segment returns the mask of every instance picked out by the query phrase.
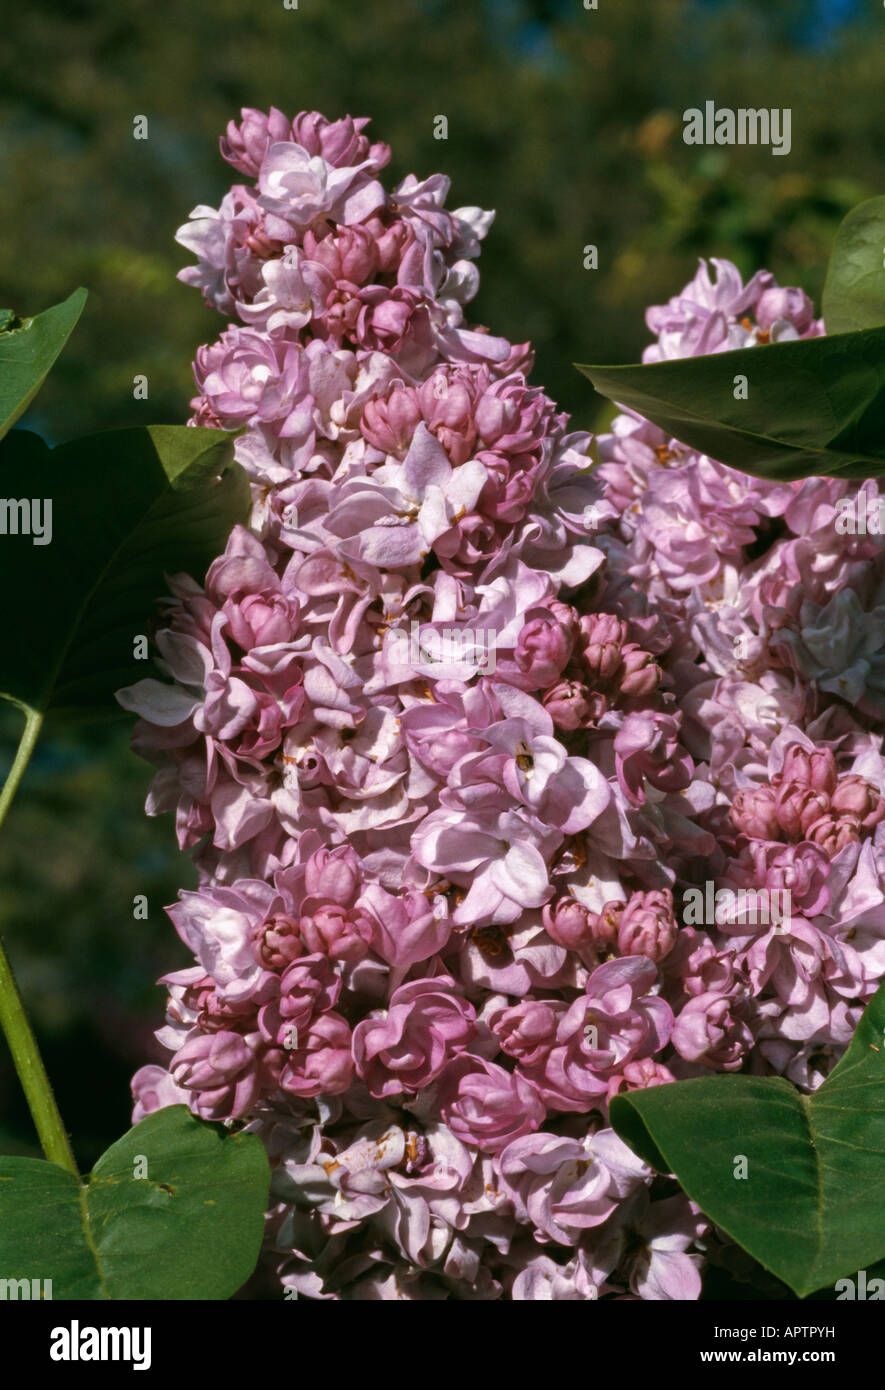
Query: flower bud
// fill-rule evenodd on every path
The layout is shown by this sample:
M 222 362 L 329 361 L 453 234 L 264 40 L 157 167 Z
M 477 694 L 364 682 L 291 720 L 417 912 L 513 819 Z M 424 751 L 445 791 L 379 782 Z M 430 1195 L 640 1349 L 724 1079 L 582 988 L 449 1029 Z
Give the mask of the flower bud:
M 304 1039 L 287 1055 L 279 1077 L 279 1084 L 288 1093 L 305 1098 L 311 1098 L 320 1094 L 335 1095 L 345 1091 L 352 1082 L 354 1064 L 351 1046 L 351 1031 L 345 1020 L 332 1010 L 317 1017 L 310 1026 Z
M 668 889 L 633 893 L 623 912 L 618 929 L 618 949 L 622 955 L 644 955 L 656 962 L 661 961 L 672 949 L 677 939 L 678 929 L 674 916 L 672 892 Z
M 256 1097 L 258 1090 L 255 1053 L 243 1036 L 238 1033 L 220 1031 L 206 1034 L 197 1034 L 186 1042 L 173 1059 L 170 1070 L 174 1083 L 184 1089 L 196 1092 L 195 1107 L 204 1118 L 216 1120 L 232 1118 L 247 1111 Z
M 667 1084 L 675 1080 L 674 1076 L 664 1064 L 650 1057 L 628 1062 L 622 1071 L 611 1078 L 606 1095 L 606 1102 L 609 1103 L 615 1096 L 629 1091 Z
M 241 112 L 241 124 L 230 121 L 220 143 L 221 156 L 238 171 L 252 178 L 257 177 L 268 146 L 272 143 L 293 141 L 292 125 L 282 112 L 272 107 L 268 114 L 251 108 L 244 108 Z
M 597 947 L 604 947 L 613 946 L 616 940 L 622 916 L 626 906 L 625 901 L 620 899 L 607 900 L 599 914 L 591 914 L 594 942 Z
M 368 122 L 366 118 L 355 119 L 347 116 L 331 122 L 317 111 L 299 113 L 292 122 L 292 138 L 306 149 L 310 156 L 320 156 L 328 163 L 337 167 L 347 167 L 359 164 L 371 156 L 378 169 L 388 162 L 390 154 L 389 148 L 384 144 L 370 145 L 368 138 L 360 132 Z
M 579 622 L 579 643 L 583 660 L 590 678 L 594 683 L 611 679 L 620 668 L 622 649 L 626 641 L 627 624 L 611 614 L 597 613 L 583 615 Z
M 816 749 L 810 753 L 799 744 L 791 744 L 786 751 L 780 781 L 782 785 L 793 782 L 830 795 L 836 787 L 838 774 L 834 757 L 830 749 Z
M 795 782 L 781 783 L 776 795 L 776 811 L 778 822 L 786 839 L 799 840 L 806 838 L 809 827 L 829 810 L 829 799 L 826 794 Z
M 823 815 L 809 826 L 806 837 L 813 843 L 819 845 L 831 859 L 847 845 L 859 840 L 861 827 L 858 817 L 846 814 L 834 816 L 831 812 Z
M 361 885 L 359 862 L 352 847 L 345 845 L 331 849 L 324 847 L 314 852 L 307 861 L 305 872 L 305 890 L 309 896 L 327 899 L 344 907 L 352 906 Z
M 474 419 L 474 395 L 469 378 L 462 378 L 456 373 L 437 370 L 418 389 L 418 398 L 424 419 L 455 465 L 461 465 L 473 456 L 477 438 L 476 425 Z
M 545 1058 L 555 1042 L 558 1017 L 563 1008 L 561 1004 L 558 1010 L 547 1001 L 525 999 L 495 1015 L 490 1021 L 493 1031 L 499 1039 L 502 1050 L 510 1056 L 515 1057 L 525 1065 L 531 1066 Z
M 314 915 L 301 917 L 300 930 L 308 952 L 325 954 L 336 959 L 351 961 L 361 960 L 367 955 L 373 935 L 373 929 L 370 919 L 357 909 L 347 909 L 335 904 L 329 904 L 320 908 Z
M 310 228 L 306 231 L 303 244 L 305 257 L 324 266 L 336 281 L 344 280 L 359 288 L 376 274 L 378 267 L 378 256 L 376 243 L 365 227 L 357 225 L 352 227 L 341 227 L 333 234 L 319 239 Z
M 367 401 L 360 423 L 361 429 L 365 439 L 383 452 L 403 457 L 406 453 L 422 416 L 415 388 L 399 385 L 395 386 L 387 398 Z
M 572 641 L 567 630 L 551 616 L 530 619 L 521 629 L 515 651 L 515 661 L 531 689 L 546 689 L 558 679 L 571 654 Z
M 622 667 L 617 679 L 622 694 L 634 698 L 644 698 L 651 694 L 660 685 L 663 675 L 661 669 L 654 661 L 652 654 L 641 649 L 637 644 L 629 643 L 622 649 Z
M 271 970 L 280 970 L 304 953 L 304 948 L 299 930 L 298 922 L 292 917 L 284 914 L 277 914 L 253 928 L 253 943 L 256 954 L 261 963 Z
M 714 1070 L 729 1071 L 739 1070 L 748 1049 L 752 1046 L 753 1036 L 741 1017 L 741 1004 L 727 995 L 710 992 L 691 998 L 683 1008 L 674 1025 L 671 1041 L 677 1052 L 688 1061 L 698 1062 Z
M 777 320 L 785 320 L 793 325 L 800 334 L 806 332 L 813 322 L 814 315 L 813 304 L 806 294 L 800 288 L 787 288 L 773 287 L 764 291 L 758 301 L 755 312 L 757 325 L 767 333 Z
M 752 788 L 739 788 L 735 793 L 730 812 L 730 819 L 739 832 L 751 838 L 769 840 L 781 840 L 781 830 L 777 815 L 776 794 L 771 787 L 754 787 Z
M 543 696 L 543 703 L 557 727 L 565 731 L 589 727 L 607 711 L 608 701 L 601 692 L 591 690 L 580 681 L 564 680 L 553 685 Z
M 545 605 L 557 621 L 566 629 L 573 640 L 577 639 L 579 631 L 579 616 L 578 611 L 574 606 L 557 599 L 553 598 L 547 600 Z
M 545 905 L 542 911 L 542 917 L 547 934 L 559 945 L 572 950 L 580 950 L 594 944 L 594 920 L 597 914 L 592 914 L 574 898 L 562 897 L 554 903 Z
M 381 275 L 393 274 L 398 270 L 407 252 L 415 242 L 415 233 L 411 226 L 400 218 L 396 218 L 387 227 L 379 217 L 373 215 L 364 225 L 374 239 L 378 258 L 378 269 Z
M 885 817 L 885 802 L 872 784 L 857 774 L 846 774 L 840 780 L 830 799 L 831 808 L 840 818 L 849 815 L 856 817 L 863 829 L 872 829 Z

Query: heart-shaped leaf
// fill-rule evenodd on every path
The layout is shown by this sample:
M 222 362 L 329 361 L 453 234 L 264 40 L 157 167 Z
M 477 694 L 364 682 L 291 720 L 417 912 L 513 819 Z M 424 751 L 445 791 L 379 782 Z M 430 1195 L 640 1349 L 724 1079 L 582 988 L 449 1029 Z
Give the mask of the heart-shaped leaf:
M 774 344 L 652 364 L 612 367 L 578 366 L 600 393 L 650 419 L 673 437 L 723 463 L 770 479 L 791 480 L 811 475 L 868 478 L 885 472 L 885 327 L 850 333 Z
M 73 292 L 67 300 L 31 318 L 21 321 L 9 310 L 0 311 L 0 439 L 4 436 L 34 398 L 80 317 L 87 297 L 86 290 L 81 288 Z
M 50 1279 L 52 1299 L 217 1300 L 229 1298 L 251 1275 L 260 1250 L 270 1177 L 267 1157 L 259 1138 L 247 1133 L 229 1134 L 220 1126 L 199 1121 L 185 1106 L 173 1106 L 152 1113 L 107 1150 L 97 1162 L 89 1178 L 82 1182 L 59 1166 L 36 1159 L 0 1156 L 0 1269 L 6 1279 L 22 1281 L 39 1281 L 37 1297 Z
M 885 197 L 880 196 L 863 202 L 849 212 L 839 227 L 830 260 L 822 300 L 822 308 L 828 333 L 835 334 L 885 325 Z
M 222 431 L 181 426 L 156 426 L 115 431 L 73 441 L 50 450 L 35 434 L 16 430 L 0 444 L 0 582 L 7 597 L 0 654 L 0 694 L 31 710 L 66 714 L 118 713 L 112 693 L 146 675 L 146 662 L 135 658 L 135 642 L 155 612 L 156 599 L 167 589 L 165 574 L 183 571 L 200 578 L 222 548 L 233 525 L 249 516 L 249 485 L 245 472 L 232 462 L 232 436 Z
M 885 1206 L 879 1197 L 885 1178 L 885 985 L 868 1005 L 845 1056 L 816 1093 L 804 1095 L 783 1078 L 721 1075 L 672 1083 L 619 1096 L 611 1102 L 610 1117 L 616 1131 L 643 1159 L 662 1172 L 671 1172 L 708 1217 L 802 1298 L 885 1257 Z

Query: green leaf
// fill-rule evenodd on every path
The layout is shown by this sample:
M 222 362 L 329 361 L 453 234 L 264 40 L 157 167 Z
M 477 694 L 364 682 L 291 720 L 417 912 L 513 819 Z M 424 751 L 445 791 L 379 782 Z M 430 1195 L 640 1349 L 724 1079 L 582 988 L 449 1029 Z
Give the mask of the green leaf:
M 182 571 L 201 579 L 208 564 L 223 548 L 232 526 L 249 515 L 249 485 L 245 472 L 232 462 L 232 436 L 222 431 L 181 426 L 156 426 L 110 432 L 73 441 L 51 450 L 36 435 L 17 429 L 0 444 L 0 500 L 0 529 L 0 583 L 9 598 L 4 616 L 4 639 L 0 652 L 0 694 L 27 708 L 66 716 L 116 712 L 113 691 L 146 675 L 146 661 L 134 659 L 134 642 L 154 615 L 156 601 L 167 589 L 165 575 Z M 44 499 L 51 500 L 51 541 L 42 545 L 38 531 L 46 522 Z M 26 503 L 31 534 L 25 534 L 22 507 L 10 512 L 8 499 Z
M 11 310 L 0 311 L 0 439 L 4 436 L 34 398 L 80 317 L 87 297 L 87 291 L 81 288 L 73 292 L 68 299 L 38 315 L 20 322 Z
M 838 230 L 828 268 L 822 299 L 822 309 L 828 332 L 835 334 L 885 325 L 885 195 L 863 202 L 846 215 Z
M 885 1257 L 885 1206 L 880 1197 L 885 1176 L 885 985 L 867 1007 L 844 1058 L 814 1094 L 804 1095 L 784 1079 L 736 1075 L 693 1079 L 621 1095 L 611 1101 L 610 1116 L 615 1131 L 651 1166 L 672 1174 L 708 1217 L 801 1298 Z M 741 1155 L 746 1159 L 746 1178 L 735 1177 Z
M 777 480 L 790 480 L 812 475 L 863 478 L 885 474 L 885 331 L 884 327 L 846 334 L 767 345 L 660 363 L 617 367 L 578 366 L 600 393 L 644 416 L 684 444 L 743 471 Z M 747 399 L 735 398 L 737 377 L 746 377 Z
M 250 1277 L 259 1255 L 270 1177 L 268 1161 L 260 1140 L 251 1133 L 230 1134 L 220 1125 L 206 1124 L 181 1105 L 153 1112 L 105 1151 L 84 1183 L 53 1163 L 17 1157 L 0 1157 L 0 1270 L 6 1279 L 52 1280 L 52 1299 L 219 1300 L 228 1298 Z

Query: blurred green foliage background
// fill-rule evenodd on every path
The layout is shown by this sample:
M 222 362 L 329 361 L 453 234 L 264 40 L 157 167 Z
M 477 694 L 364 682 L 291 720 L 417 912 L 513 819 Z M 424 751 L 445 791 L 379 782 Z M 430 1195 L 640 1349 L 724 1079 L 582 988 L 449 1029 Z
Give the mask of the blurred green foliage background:
M 194 204 L 216 204 L 234 176 L 217 153 L 218 135 L 243 105 L 373 116 L 373 133 L 393 144 L 392 178 L 443 170 L 452 178 L 451 206 L 476 203 L 499 212 L 481 260 L 482 287 L 471 316 L 517 341 L 532 338 L 538 351 L 535 378 L 585 427 L 599 418 L 599 407 L 573 361 L 636 361 L 646 340 L 644 308 L 668 298 L 693 274 L 698 255 L 727 256 L 747 274 L 764 265 L 818 298 L 834 227 L 854 202 L 885 190 L 885 12 L 878 0 L 826 5 L 791 0 L 600 0 L 594 11 L 573 0 L 309 0 L 289 10 L 278 0 L 65 0 L 28 0 L 0 57 L 0 155 L 6 212 L 0 233 L 0 304 L 33 314 L 85 284 L 91 293 L 84 318 L 25 423 L 56 441 L 97 428 L 186 418 L 194 348 L 218 335 L 224 322 L 174 278 L 189 256 L 172 240 Z M 126 724 L 45 738 L 0 839 L 0 921 L 82 1161 L 87 1166 L 128 1124 L 128 1074 L 159 1052 L 150 1031 L 161 1022 L 162 994 L 152 981 L 186 959 L 161 908 L 195 877 L 175 848 L 171 821 L 148 822 L 141 809 L 150 771 L 129 753 Z M 783 159 L 762 148 L 699 149 L 682 143 L 682 111 L 712 98 L 720 106 L 791 107 L 792 151 Z M 0 1150 L 33 1151 L 33 1133 L 4 1049 L 0 1049 Z M 0 770 L 10 762 L 19 719 L 9 709 L 0 713 Z M 585 244 L 599 247 L 599 270 L 583 270 Z M 133 896 L 149 898 L 149 920 L 133 919 Z M 148 116 L 149 139 L 133 140 L 133 118 Z M 148 401 L 133 399 L 134 376 L 148 376 Z M 438 114 L 448 116 L 448 140 L 432 137 Z

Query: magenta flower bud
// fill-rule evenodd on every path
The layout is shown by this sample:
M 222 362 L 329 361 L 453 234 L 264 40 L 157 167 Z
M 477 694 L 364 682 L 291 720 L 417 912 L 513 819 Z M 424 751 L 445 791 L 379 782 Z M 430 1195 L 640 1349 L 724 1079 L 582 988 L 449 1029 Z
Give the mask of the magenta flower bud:
M 406 253 L 415 243 L 415 233 L 412 227 L 402 219 L 396 218 L 388 226 L 377 216 L 371 216 L 364 225 L 373 238 L 378 259 L 378 270 L 383 275 L 393 274 L 398 270 Z
M 830 749 L 815 750 L 810 753 L 799 744 L 791 744 L 786 751 L 780 781 L 781 785 L 793 783 L 830 795 L 836 787 L 838 775 L 834 756 Z
M 309 896 L 327 899 L 343 907 L 351 907 L 356 898 L 361 884 L 359 861 L 353 849 L 348 845 L 342 845 L 332 849 L 323 847 L 310 856 L 305 869 L 305 891 Z
M 513 1006 L 502 1010 L 491 1017 L 490 1022 L 493 1031 L 499 1039 L 502 1050 L 528 1067 L 544 1060 L 555 1042 L 558 1019 L 563 1006 L 546 1001 L 526 999 Z
M 542 917 L 547 934 L 558 944 L 572 950 L 579 951 L 595 944 L 594 923 L 596 916 L 573 898 L 563 897 L 550 904 L 546 904 L 542 910 Z
M 374 1097 L 382 1098 L 406 1091 L 416 1092 L 432 1083 L 452 1058 L 464 1049 L 476 1033 L 475 1012 L 472 1006 L 454 991 L 454 981 L 443 978 L 416 980 L 394 991 L 386 1017 L 365 1019 L 355 1027 L 353 1038 L 353 1054 L 357 1071 Z
M 219 993 L 214 980 L 207 976 L 204 982 L 186 988 L 183 995 L 184 1004 L 193 1010 L 199 1027 L 207 1032 L 216 1032 L 221 1030 L 246 1032 L 257 1008 L 256 997 L 266 997 L 265 989 L 275 993 L 273 978 L 269 973 L 266 977 L 267 985 L 259 985 L 254 996 L 243 1000 L 230 999 Z
M 644 955 L 656 962 L 663 960 L 676 944 L 678 929 L 674 916 L 672 892 L 668 889 L 633 893 L 622 914 L 618 930 L 618 947 L 621 955 Z
M 357 322 L 357 339 L 363 347 L 392 354 L 400 350 L 411 327 L 413 317 L 421 306 L 421 295 L 412 290 L 398 285 L 390 289 L 383 286 L 372 285 L 360 291 L 359 297 L 362 305 Z
M 579 681 L 565 680 L 554 684 L 543 696 L 543 703 L 558 728 L 567 731 L 589 727 L 605 713 L 609 702 L 601 692 L 594 691 Z
M 839 781 L 831 797 L 831 808 L 840 818 L 849 815 L 857 818 L 862 828 L 871 829 L 881 822 L 885 815 L 885 802 L 872 784 L 857 774 L 846 774 Z
M 233 120 L 228 123 L 226 134 L 220 141 L 220 150 L 224 159 L 240 172 L 250 177 L 257 177 L 268 146 L 272 143 L 293 140 L 292 125 L 282 112 L 272 107 L 268 114 L 251 108 L 244 108 L 241 112 L 241 121 L 239 125 Z
M 575 607 L 558 599 L 549 599 L 545 605 L 554 617 L 569 633 L 573 640 L 578 640 L 580 615 Z
M 617 938 L 622 917 L 626 907 L 626 901 L 619 899 L 607 900 L 600 912 L 590 914 L 594 943 L 598 947 L 606 947 L 613 946 Z
M 454 1061 L 447 1070 L 441 1108 L 443 1118 L 455 1136 L 463 1143 L 472 1145 L 486 1153 L 495 1153 L 520 1136 L 537 1130 L 544 1121 L 546 1109 L 535 1088 L 519 1072 L 509 1073 L 499 1066 L 478 1057 L 468 1056 Z
M 301 957 L 286 969 L 280 980 L 280 996 L 274 1007 L 279 1017 L 279 1027 L 274 1041 L 290 1050 L 298 1045 L 298 1038 L 290 1029 L 304 1029 L 316 1015 L 327 1012 L 335 1006 L 341 991 L 342 982 L 327 957 L 317 954 Z
M 362 286 L 375 275 L 378 269 L 378 255 L 376 242 L 366 227 L 358 225 L 351 227 L 339 227 L 335 233 L 319 239 L 310 228 L 305 232 L 303 246 L 305 256 L 325 267 L 336 281 L 344 280 L 357 287 Z
M 345 1020 L 333 1010 L 322 1014 L 311 1023 L 303 1040 L 299 1038 L 299 1046 L 288 1052 L 279 1075 L 279 1085 L 289 1093 L 304 1098 L 311 1098 L 322 1093 L 333 1095 L 347 1090 L 351 1083 L 353 1074 L 353 1060 L 351 1048 L 351 1031 Z
M 224 1031 L 195 1035 L 186 1042 L 173 1059 L 170 1069 L 175 1084 L 184 1089 L 196 1092 L 195 1107 L 204 1118 L 216 1120 L 232 1118 L 247 1111 L 255 1099 L 258 1091 L 255 1053 L 242 1034 Z
M 308 950 L 312 953 L 319 952 L 340 960 L 355 961 L 363 959 L 368 953 L 373 935 L 373 928 L 370 918 L 358 909 L 346 908 L 334 903 L 320 907 L 314 915 L 301 917 L 300 931 Z
M 830 893 L 825 884 L 830 870 L 827 858 L 819 848 L 804 841 L 797 845 L 784 846 L 779 843 L 764 844 L 757 841 L 741 857 L 746 868 L 739 872 L 736 881 L 777 891 L 790 891 L 792 905 L 805 916 L 814 916 L 825 909 L 830 901 Z
M 652 654 L 641 649 L 637 644 L 629 643 L 622 649 L 622 667 L 617 679 L 622 694 L 634 698 L 645 698 L 658 688 L 663 677 L 661 669 L 654 661 Z
M 323 319 L 328 332 L 336 341 L 343 335 L 355 341 L 357 334 L 359 317 L 362 310 L 362 305 L 359 295 L 359 287 L 347 280 L 340 279 L 326 297 Z
M 771 787 L 754 787 L 752 788 L 739 788 L 735 793 L 730 812 L 730 819 L 737 830 L 750 838 L 768 840 L 780 840 L 782 836 L 777 814 L 776 795 Z
M 394 387 L 387 398 L 368 401 L 360 421 L 360 426 L 363 436 L 382 452 L 402 456 L 406 453 L 422 416 L 416 389 L 399 384 Z
M 228 619 L 228 629 L 231 637 L 245 652 L 255 647 L 291 641 L 298 614 L 297 602 L 291 603 L 284 595 L 277 593 L 245 595 L 239 602 L 228 600 L 222 608 Z
M 699 1063 L 713 1070 L 734 1071 L 739 1069 L 746 1053 L 753 1043 L 753 1035 L 739 1016 L 740 1005 L 725 994 L 707 993 L 690 999 L 675 1021 L 671 1041 L 677 1052 L 686 1060 Z
M 437 370 L 418 389 L 418 397 L 424 419 L 457 467 L 473 456 L 477 433 L 474 417 L 474 392 L 470 378 L 462 374 Z
M 806 838 L 809 827 L 829 810 L 829 799 L 826 794 L 795 782 L 781 783 L 776 795 L 776 811 L 778 822 L 784 834 L 788 839 L 799 840 Z
M 252 938 L 256 956 L 263 965 L 272 970 L 283 970 L 287 964 L 303 954 L 304 948 L 297 919 L 285 914 L 277 914 L 252 926 Z
M 813 303 L 800 288 L 785 288 L 773 287 L 764 291 L 757 302 L 755 313 L 757 325 L 767 333 L 777 320 L 786 320 L 801 334 L 811 327 L 814 317 Z
M 271 1045 L 274 1055 L 281 1048 L 280 1066 L 285 1064 L 285 1054 L 305 1045 L 307 1031 L 315 1018 L 333 1008 L 342 990 L 342 981 L 327 957 L 317 954 L 303 956 L 290 964 L 278 982 L 278 995 L 258 1011 L 258 1028 L 265 1042 Z M 280 1068 L 274 1065 L 275 1073 Z
M 543 689 L 553 684 L 559 677 L 569 658 L 572 648 L 572 640 L 567 630 L 552 616 L 532 618 L 521 628 L 515 651 L 515 660 L 530 689 Z
M 731 989 L 734 976 L 731 960 L 726 952 L 719 952 L 710 940 L 700 935 L 689 925 L 681 930 L 674 950 L 667 959 L 666 971 L 677 977 L 685 993 L 696 996 L 710 992 L 724 994 Z
M 332 122 L 316 111 L 298 114 L 292 122 L 292 138 L 306 149 L 311 156 L 320 156 L 330 164 L 340 168 L 349 168 L 371 158 L 376 169 L 381 169 L 390 159 L 390 148 L 381 142 L 371 146 L 367 137 L 361 133 L 369 122 L 367 118 L 353 118 L 348 116 Z
M 555 408 L 552 403 L 539 388 L 529 387 L 521 376 L 515 374 L 489 384 L 483 391 L 476 408 L 476 423 L 479 434 L 485 444 L 504 454 L 528 454 L 538 447 L 549 427 Z
M 861 824 L 858 818 L 849 814 L 843 814 L 836 816 L 831 813 L 826 813 L 813 822 L 807 829 L 806 838 L 823 849 L 829 858 L 832 858 L 848 845 L 860 839 Z
M 618 671 L 621 665 L 621 653 L 627 637 L 627 624 L 613 615 L 604 613 L 582 615 L 579 622 L 579 643 L 583 660 L 591 678 L 595 682 L 610 680 Z
M 609 1103 L 617 1095 L 634 1090 L 667 1084 L 675 1080 L 671 1071 L 662 1063 L 650 1057 L 629 1061 L 620 1073 L 611 1078 L 606 1095 L 606 1102 Z

